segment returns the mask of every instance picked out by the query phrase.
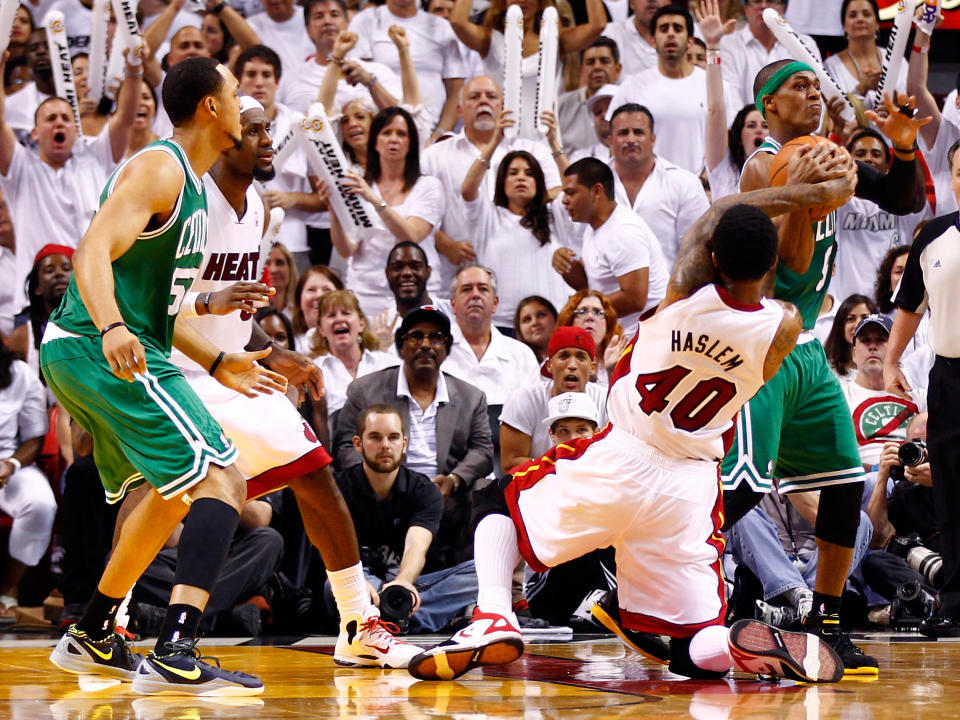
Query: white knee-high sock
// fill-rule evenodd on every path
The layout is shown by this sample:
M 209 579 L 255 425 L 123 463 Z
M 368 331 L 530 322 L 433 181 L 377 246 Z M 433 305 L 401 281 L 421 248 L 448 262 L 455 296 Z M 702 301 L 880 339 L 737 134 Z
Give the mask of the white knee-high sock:
M 474 558 L 479 587 L 478 606 L 482 612 L 494 612 L 512 618 L 512 601 L 511 592 L 513 571 L 521 558 L 519 550 L 516 530 L 511 519 L 507 516 L 494 514 L 484 517 L 476 528 L 474 539 Z
M 729 629 L 721 626 L 709 626 L 700 630 L 691 640 L 689 647 L 690 660 L 698 667 L 704 670 L 719 672 L 725 672 L 732 667 L 733 661 L 729 648 Z
M 367 592 L 366 581 L 361 563 L 335 571 L 327 570 L 327 574 L 338 610 L 342 620 L 347 614 L 356 613 L 363 615 L 371 603 Z

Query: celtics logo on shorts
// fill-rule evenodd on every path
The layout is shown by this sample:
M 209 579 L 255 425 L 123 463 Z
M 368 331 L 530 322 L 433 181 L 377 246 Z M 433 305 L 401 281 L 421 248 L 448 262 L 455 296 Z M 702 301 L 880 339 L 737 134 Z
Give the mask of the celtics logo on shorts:
M 891 395 L 885 395 L 868 399 L 859 404 L 853 412 L 853 418 L 858 444 L 862 445 L 873 442 L 883 442 L 889 440 L 904 441 L 907 423 L 919 410 L 913 402 Z

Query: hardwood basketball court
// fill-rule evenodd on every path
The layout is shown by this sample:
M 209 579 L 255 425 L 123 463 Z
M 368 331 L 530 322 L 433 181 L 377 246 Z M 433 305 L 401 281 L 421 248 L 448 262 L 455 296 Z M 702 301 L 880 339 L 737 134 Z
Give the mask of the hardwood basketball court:
M 258 698 L 218 699 L 143 696 L 133 693 L 128 684 L 62 673 L 46 659 L 56 639 L 18 639 L 8 634 L 0 644 L 0 718 L 15 720 L 171 720 L 345 718 L 453 718 L 463 720 L 486 718 L 636 718 L 691 717 L 700 720 L 732 720 L 736 718 L 789 718 L 799 720 L 825 720 L 829 718 L 917 719 L 954 717 L 960 714 L 960 642 L 928 641 L 915 634 L 890 633 L 861 636 L 863 649 L 879 658 L 882 670 L 878 679 L 848 679 L 833 685 L 804 685 L 787 681 L 775 685 L 737 674 L 717 683 L 683 680 L 626 649 L 616 639 L 581 636 L 561 642 L 530 638 L 525 655 L 514 664 L 474 671 L 453 682 L 421 682 L 402 671 L 344 669 L 332 661 L 333 637 L 292 638 L 269 645 L 245 639 L 211 639 L 202 645 L 203 653 L 219 657 L 224 666 L 257 674 L 265 680 L 266 692 Z M 443 638 L 418 636 L 412 640 L 426 646 Z

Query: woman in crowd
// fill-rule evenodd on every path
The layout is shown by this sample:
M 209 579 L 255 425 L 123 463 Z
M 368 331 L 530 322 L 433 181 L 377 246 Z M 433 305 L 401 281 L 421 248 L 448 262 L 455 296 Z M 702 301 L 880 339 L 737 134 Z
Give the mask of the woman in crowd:
M 349 236 L 331 208 L 331 241 L 342 257 L 349 258 L 346 283 L 355 294 L 367 317 L 375 317 L 386 308 L 394 306 L 395 300 L 384 279 L 384 265 L 389 250 L 399 241 L 412 241 L 422 245 L 432 267 L 439 267 L 439 260 L 434 245 L 433 235 L 443 216 L 445 205 L 443 187 L 436 178 L 420 173 L 418 134 L 413 119 L 407 111 L 395 106 L 379 111 L 371 123 L 364 177 L 350 170 L 343 180 L 348 192 L 358 195 L 370 203 L 384 225 L 356 237 Z M 439 273 L 435 273 L 428 284 L 428 290 L 432 296 L 439 291 Z M 320 196 L 327 201 L 329 189 L 321 183 Z
M 35 27 L 31 14 L 25 5 L 21 4 L 17 9 L 11 29 L 8 47 L 7 49 L 10 54 L 9 60 L 19 57 L 26 57 L 29 38 Z
M 336 290 L 323 296 L 320 302 L 318 327 L 307 353 L 323 371 L 327 412 L 332 415 L 345 404 L 347 387 L 354 379 L 398 363 L 398 358 L 387 353 L 379 351 L 379 342 L 373 334 L 354 294 L 348 290 Z
M 283 243 L 275 243 L 270 249 L 266 263 L 269 274 L 270 284 L 276 290 L 276 294 L 271 298 L 271 305 L 292 320 L 295 314 L 296 304 L 294 300 L 295 289 L 298 285 L 298 276 L 293 256 Z
M 558 314 L 554 304 L 544 297 L 534 295 L 525 297 L 520 301 L 514 314 L 513 328 L 515 337 L 523 342 L 535 352 L 538 362 L 542 363 L 547 357 L 549 342 L 557 323 Z
M 746 160 L 763 141 L 769 133 L 765 119 L 754 105 L 747 105 L 740 109 L 728 130 L 721 64 L 713 60 L 719 60 L 720 39 L 732 29 L 734 21 L 722 22 L 716 0 L 704 0 L 700 8 L 693 10 L 704 36 L 709 60 L 706 68 L 708 109 L 705 136 L 705 162 L 712 201 L 716 201 L 728 195 L 738 192 L 739 177 Z
M 272 306 L 259 309 L 256 314 L 256 319 L 262 330 L 269 336 L 271 341 L 284 349 L 295 350 L 293 341 L 294 335 L 292 321 L 281 311 Z
M 294 314 L 293 321 L 295 350 L 304 353 L 309 346 L 318 321 L 319 299 L 325 294 L 334 290 L 342 290 L 344 286 L 343 282 L 335 272 L 325 265 L 314 265 L 299 277 L 294 296 Z
M 893 302 L 893 291 L 899 282 L 904 270 L 910 249 L 910 245 L 898 245 L 888 250 L 878 267 L 874 289 L 874 300 L 880 313 L 893 317 L 895 306 Z
M 850 296 L 840 303 L 830 332 L 824 344 L 824 349 L 831 368 L 841 381 L 851 379 L 857 372 L 852 360 L 852 350 L 853 334 L 857 325 L 864 317 L 877 313 L 877 307 L 871 299 L 863 295 L 855 294 Z
M 148 82 L 140 81 L 140 103 L 132 129 L 130 144 L 126 156 L 128 158 L 140 151 L 142 148 L 158 139 L 152 128 L 157 109 L 157 98 L 155 90 Z
M 557 238 L 557 229 L 566 227 L 566 213 L 559 201 L 550 203 L 542 170 L 538 162 L 530 152 L 520 150 L 508 152 L 500 162 L 494 186 L 494 196 L 492 202 L 480 189 L 490 164 L 490 160 L 503 138 L 504 129 L 516 123 L 509 113 L 502 113 L 491 141 L 482 149 L 470 167 L 462 184 L 461 193 L 465 203 L 468 225 L 474 229 L 475 245 L 478 261 L 495 272 L 498 279 L 499 303 L 493 317 L 494 325 L 510 334 L 514 314 L 522 298 L 531 293 L 545 297 L 555 304 L 560 304 L 568 295 L 568 289 L 561 276 L 552 269 L 552 255 L 561 245 Z M 554 123 L 550 132 L 556 133 Z
M 620 354 L 629 342 L 631 336 L 626 336 L 618 321 L 617 313 L 606 297 L 597 290 L 583 289 L 572 295 L 558 314 L 557 326 L 573 326 L 585 328 L 594 339 L 598 364 L 597 377 L 591 379 L 604 385 L 608 384 L 610 374 Z
M 549 6 L 554 4 L 549 0 L 527 0 L 521 3 L 515 3 L 511 0 L 494 0 L 487 10 L 482 25 L 471 21 L 472 0 L 456 0 L 450 18 L 451 27 L 459 40 L 468 48 L 477 52 L 483 60 L 485 74 L 501 83 L 504 76 L 504 63 L 505 46 L 503 33 L 507 8 L 511 4 L 518 4 L 523 12 L 523 32 L 521 73 L 522 77 L 521 94 L 528 97 L 535 97 L 537 92 L 539 36 L 542 13 Z M 562 27 L 559 31 L 558 54 L 558 75 L 559 71 L 559 59 L 566 54 L 580 52 L 589 46 L 602 32 L 606 24 L 606 11 L 601 0 L 586 0 L 587 23 L 571 27 Z M 529 135 L 533 128 L 520 128 L 523 135 Z
M 341 116 L 341 125 L 342 145 L 347 158 L 360 172 L 365 171 L 367 159 L 367 149 L 371 124 L 376 111 L 364 99 L 353 99 L 343 105 Z

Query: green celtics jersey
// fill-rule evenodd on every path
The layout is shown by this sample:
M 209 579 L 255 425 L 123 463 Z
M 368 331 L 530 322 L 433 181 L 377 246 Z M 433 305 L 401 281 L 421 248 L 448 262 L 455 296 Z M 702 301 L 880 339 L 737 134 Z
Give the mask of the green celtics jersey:
M 825 219 L 813 223 L 814 251 L 809 267 L 805 273 L 795 273 L 779 263 L 776 270 L 774 297 L 794 304 L 801 313 L 804 329 L 808 330 L 814 327 L 832 275 L 834 260 L 837 252 L 836 241 L 836 211 L 832 211 Z M 779 151 L 782 145 L 771 137 L 767 137 L 751 156 L 763 152 L 776 155 Z
M 191 285 L 203 259 L 207 238 L 207 205 L 203 183 L 195 174 L 182 148 L 171 140 L 160 140 L 147 146 L 133 157 L 147 153 L 166 152 L 182 166 L 185 180 L 172 215 L 161 227 L 143 231 L 127 251 L 112 262 L 115 298 L 123 318 L 131 331 L 143 341 L 149 341 L 168 356 L 172 345 L 174 322 L 184 296 Z M 50 318 L 56 325 L 69 332 L 84 335 L 97 335 L 98 331 L 81 299 L 74 276 L 60 305 Z M 101 195 L 101 206 L 113 190 L 125 163 L 114 171 Z

